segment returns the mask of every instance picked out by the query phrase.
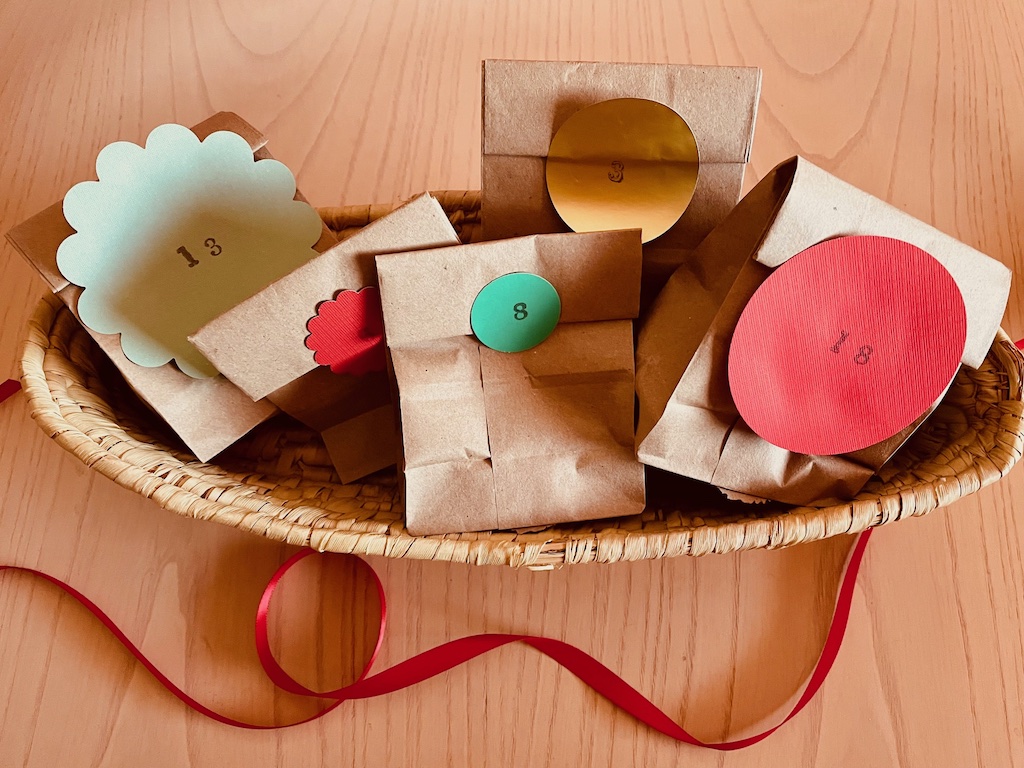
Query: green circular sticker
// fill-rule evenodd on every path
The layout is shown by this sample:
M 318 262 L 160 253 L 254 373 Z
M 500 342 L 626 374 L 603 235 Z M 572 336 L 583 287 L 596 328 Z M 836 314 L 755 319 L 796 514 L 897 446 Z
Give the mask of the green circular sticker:
M 509 353 L 525 351 L 540 344 L 551 334 L 559 321 L 561 306 L 559 295 L 551 283 L 536 274 L 528 273 L 512 273 L 495 279 L 486 285 L 475 298 L 471 311 L 471 324 L 473 331 L 480 342 L 491 349 Z

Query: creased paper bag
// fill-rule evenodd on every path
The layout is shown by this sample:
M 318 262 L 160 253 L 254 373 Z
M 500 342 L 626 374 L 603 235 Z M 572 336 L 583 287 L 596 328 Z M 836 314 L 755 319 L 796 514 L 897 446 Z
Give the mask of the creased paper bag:
M 979 367 L 993 341 L 1008 298 L 1010 273 L 1002 264 L 926 224 L 831 175 L 803 159 L 794 158 L 777 166 L 753 189 L 671 277 L 647 317 L 638 337 L 637 387 L 640 409 L 636 448 L 641 462 L 740 493 L 800 505 L 852 497 L 901 445 L 923 419 L 893 437 L 855 453 L 836 456 L 812 456 L 793 453 L 765 442 L 743 423 L 730 396 L 727 370 L 729 346 L 734 328 L 749 299 L 774 268 L 810 246 L 835 236 L 878 235 L 904 240 L 931 254 L 949 271 L 963 294 L 967 315 L 967 340 L 961 363 Z
M 415 534 L 501 529 L 641 513 L 644 506 L 644 473 L 633 452 L 633 321 L 638 312 L 641 254 L 639 230 L 598 233 L 544 235 L 377 258 L 387 340 L 398 386 L 404 451 L 403 475 L 407 528 Z M 492 280 L 513 272 L 532 272 L 548 280 L 561 296 L 561 319 L 551 336 L 531 350 L 508 354 L 485 347 L 471 334 L 471 309 L 476 296 Z
M 628 97 L 652 100 L 672 108 L 687 122 L 697 142 L 699 157 L 698 179 L 693 198 L 680 220 L 669 231 L 644 247 L 645 294 L 660 287 L 683 258 L 727 215 L 740 196 L 745 166 L 749 158 L 760 92 L 761 74 L 758 68 L 651 64 L 487 60 L 483 62 L 482 183 L 482 224 L 484 238 L 490 240 L 532 234 L 568 231 L 551 202 L 545 181 L 545 161 L 553 135 L 571 115 L 583 108 L 605 100 Z
M 183 373 L 172 363 L 157 367 L 143 367 L 128 360 L 122 351 L 118 335 L 101 334 L 84 327 L 112 361 L 135 392 L 162 418 L 200 460 L 209 460 L 243 436 L 253 428 L 278 412 L 278 408 L 265 399 L 255 402 L 222 376 L 202 379 L 193 378 Z M 62 204 L 58 202 L 11 230 L 7 238 L 47 282 L 54 293 L 77 315 L 76 306 L 83 289 L 67 281 L 58 269 L 56 255 L 61 243 L 75 232 L 63 217 Z M 200 140 L 217 131 L 231 131 L 244 137 L 259 160 L 270 158 L 265 137 L 253 127 L 233 113 L 219 113 L 192 128 Z M 334 235 L 325 226 L 315 249 L 321 251 L 337 242 Z M 297 192 L 296 199 L 305 199 Z
M 429 195 L 422 195 L 372 223 L 202 327 L 190 340 L 224 375 L 254 400 L 266 399 L 315 430 L 320 431 L 340 478 L 347 483 L 394 464 L 398 453 L 398 438 L 387 373 L 380 371 L 362 375 L 334 374 L 329 367 L 318 365 L 305 342 L 309 332 L 306 327 L 321 302 L 333 299 L 340 290 L 357 290 L 377 284 L 374 256 L 383 253 L 455 245 L 460 241 L 439 203 Z

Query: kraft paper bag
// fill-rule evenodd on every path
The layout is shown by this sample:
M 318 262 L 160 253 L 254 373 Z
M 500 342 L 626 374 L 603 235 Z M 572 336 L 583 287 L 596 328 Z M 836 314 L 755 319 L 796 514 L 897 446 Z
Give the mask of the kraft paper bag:
M 791 453 L 760 438 L 743 423 L 730 396 L 727 367 L 730 339 L 743 308 L 772 270 L 806 248 L 835 236 L 878 235 L 904 240 L 930 253 L 949 271 L 963 294 L 967 316 L 967 340 L 961 364 L 978 368 L 995 338 L 1009 293 L 1010 272 L 1005 266 L 930 226 L 831 175 L 800 157 L 779 164 L 752 190 L 673 275 L 657 299 L 638 336 L 637 389 L 640 410 L 636 442 L 638 456 L 643 463 L 712 484 L 732 492 L 801 506 L 853 497 L 922 422 L 924 417 L 897 435 L 859 452 L 835 456 L 814 456 Z
M 483 62 L 482 179 L 482 225 L 484 238 L 490 240 L 532 234 L 568 231 L 551 202 L 545 181 L 545 159 L 554 134 L 571 115 L 583 108 L 605 100 L 628 97 L 653 100 L 672 108 L 687 122 L 697 142 L 699 157 L 698 178 L 692 201 L 677 223 L 666 233 L 644 247 L 644 293 L 653 295 L 691 250 L 727 215 L 740 197 L 745 167 L 749 158 L 760 92 L 761 74 L 758 68 L 651 64 L 487 60 Z
M 257 426 L 279 412 L 274 404 L 265 400 L 254 401 L 222 376 L 202 379 L 193 378 L 180 371 L 173 363 L 151 368 L 138 365 L 128 360 L 122 351 L 118 335 L 101 334 L 83 326 L 114 364 L 134 391 L 162 418 L 199 460 L 208 461 Z M 40 274 L 77 317 L 77 305 L 82 289 L 64 278 L 57 266 L 57 249 L 65 239 L 75 233 L 64 218 L 62 203 L 58 202 L 11 230 L 7 235 L 10 242 Z M 193 127 L 193 131 L 201 140 L 217 131 L 231 131 L 244 137 L 258 160 L 270 158 L 265 137 L 252 126 L 233 113 L 222 112 Z M 315 250 L 322 251 L 334 244 L 337 238 L 324 226 Z M 295 199 L 304 200 L 299 192 Z
M 362 375 L 336 374 L 315 361 L 313 351 L 306 346 L 307 325 L 321 303 L 333 299 L 342 290 L 357 290 L 378 284 L 374 259 L 377 254 L 458 245 L 459 238 L 436 198 L 423 194 L 366 227 L 205 325 L 189 339 L 225 376 L 254 400 L 265 399 L 320 433 L 342 482 L 351 482 L 396 463 L 399 443 L 387 372 L 370 372 Z
M 639 229 L 600 233 L 543 235 L 377 258 L 387 340 L 399 393 L 404 453 L 403 469 L 406 525 L 416 535 L 531 526 L 641 513 L 645 502 L 643 466 L 634 458 L 633 319 L 638 315 L 641 257 Z M 535 348 L 520 353 L 502 353 L 484 346 L 471 334 L 471 308 L 479 292 L 494 279 L 513 272 L 532 272 L 551 282 L 561 298 L 561 318 L 553 333 Z

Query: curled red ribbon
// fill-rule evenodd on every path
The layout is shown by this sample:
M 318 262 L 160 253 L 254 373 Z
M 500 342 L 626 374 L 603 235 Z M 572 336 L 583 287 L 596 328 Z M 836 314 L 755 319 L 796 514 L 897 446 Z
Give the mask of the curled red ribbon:
M 832 621 L 820 656 L 799 699 L 786 717 L 777 724 L 757 734 L 732 741 L 708 743 L 694 737 L 651 701 L 603 664 L 579 648 L 553 638 L 511 634 L 480 634 L 457 639 L 425 651 L 376 674 L 369 674 L 383 642 L 387 614 L 384 587 L 373 568 L 363 558 L 355 558 L 360 566 L 366 568 L 378 590 L 381 617 L 375 648 L 356 682 L 334 690 L 318 692 L 301 685 L 282 668 L 273 654 L 269 639 L 269 614 L 273 595 L 286 574 L 301 560 L 316 553 L 308 549 L 300 551 L 285 562 L 267 584 L 256 612 L 255 628 L 257 650 L 264 671 L 276 686 L 292 694 L 330 700 L 330 704 L 312 716 L 287 724 L 260 724 L 237 720 L 212 710 L 191 697 L 160 671 L 94 602 L 63 581 L 35 569 L 0 565 L 0 571 L 23 572 L 42 578 L 64 591 L 88 609 L 114 636 L 162 685 L 187 706 L 211 719 L 230 726 L 249 729 L 275 729 L 292 727 L 321 718 L 348 700 L 380 696 L 411 686 L 443 673 L 501 646 L 518 642 L 531 646 L 571 672 L 614 705 L 650 727 L 676 740 L 693 745 L 722 751 L 737 750 L 760 742 L 798 714 L 813 698 L 827 677 L 840 650 L 851 610 L 856 580 L 871 533 L 870 528 L 859 536 L 850 552 L 839 587 Z M 21 388 L 17 383 L 9 381 L 0 386 L 0 402 Z

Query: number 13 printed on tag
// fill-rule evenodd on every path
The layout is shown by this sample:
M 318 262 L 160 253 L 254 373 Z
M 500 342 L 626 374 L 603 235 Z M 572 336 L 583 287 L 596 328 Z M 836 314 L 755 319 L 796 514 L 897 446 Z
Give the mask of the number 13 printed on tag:
M 96 332 L 121 335 L 121 349 L 131 362 L 148 367 L 162 366 L 173 359 L 183 372 L 196 378 L 214 376 L 217 372 L 187 339 L 201 326 L 312 258 L 323 227 L 314 209 L 295 199 L 295 179 L 286 166 L 272 159 L 256 160 L 247 141 L 235 133 L 219 131 L 202 141 L 187 127 L 171 124 L 154 128 L 143 147 L 127 142 L 112 143 L 101 151 L 95 163 L 99 180 L 80 183 L 69 191 L 62 206 L 66 220 L 77 231 L 60 245 L 57 255 L 58 268 L 67 280 L 84 288 L 77 307 L 83 323 Z

